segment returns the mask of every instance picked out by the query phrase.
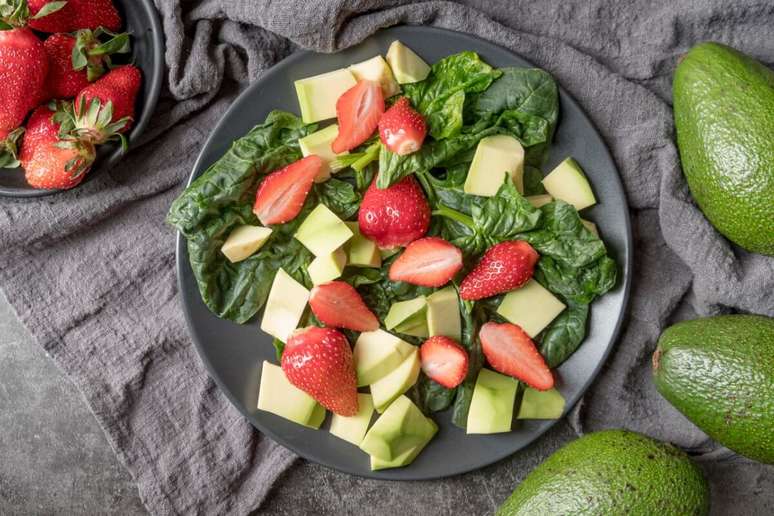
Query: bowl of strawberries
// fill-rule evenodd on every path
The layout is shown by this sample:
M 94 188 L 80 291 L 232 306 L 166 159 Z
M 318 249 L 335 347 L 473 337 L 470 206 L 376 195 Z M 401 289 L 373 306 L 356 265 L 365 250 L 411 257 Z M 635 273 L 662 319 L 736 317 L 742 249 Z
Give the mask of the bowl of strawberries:
M 164 61 L 163 36 L 153 0 L 0 0 L 0 150 L 0 195 L 26 197 L 48 195 L 78 186 L 98 168 L 107 168 L 117 163 L 146 127 L 155 108 L 163 78 Z

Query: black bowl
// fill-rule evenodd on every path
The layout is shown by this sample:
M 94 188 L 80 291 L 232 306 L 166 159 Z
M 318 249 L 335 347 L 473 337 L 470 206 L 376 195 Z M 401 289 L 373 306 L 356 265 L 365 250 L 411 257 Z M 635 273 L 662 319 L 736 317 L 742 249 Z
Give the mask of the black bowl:
M 131 33 L 132 53 L 126 57 L 126 62 L 131 62 L 142 70 L 143 82 L 137 98 L 135 122 L 127 137 L 130 148 L 135 143 L 149 122 L 156 106 L 164 75 L 164 39 L 158 14 L 152 0 L 113 0 L 119 10 L 125 23 L 125 30 Z M 36 189 L 27 184 L 22 167 L 15 169 L 0 169 L 0 195 L 15 197 L 36 197 L 54 194 L 63 190 L 52 190 Z M 98 173 L 99 169 L 112 167 L 122 158 L 123 152 L 117 144 L 103 145 L 98 152 L 97 161 L 88 176 Z

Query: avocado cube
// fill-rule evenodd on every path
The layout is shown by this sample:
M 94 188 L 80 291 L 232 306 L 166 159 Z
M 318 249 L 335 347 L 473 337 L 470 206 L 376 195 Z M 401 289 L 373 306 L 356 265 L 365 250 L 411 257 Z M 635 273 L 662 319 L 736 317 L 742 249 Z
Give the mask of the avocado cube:
M 299 146 L 303 156 L 316 155 L 322 159 L 323 165 L 318 175 L 315 179 L 315 182 L 322 182 L 330 178 L 331 173 L 337 172 L 340 168 L 334 168 L 333 163 L 337 156 L 348 154 L 348 150 L 338 154 L 333 152 L 331 145 L 338 135 L 338 124 L 333 124 L 299 139 Z
M 399 338 L 383 330 L 379 329 L 371 332 L 362 332 L 358 337 L 353 350 L 353 359 L 359 386 L 369 385 L 381 379 L 398 367 L 413 351 L 415 347 Z
M 344 249 L 340 248 L 329 255 L 315 257 L 308 267 L 307 271 L 314 285 L 318 285 L 332 281 L 340 277 L 347 262 L 347 256 Z
M 409 48 L 396 39 L 390 46 L 386 55 L 386 59 L 390 66 L 396 80 L 401 84 L 413 83 L 421 81 L 427 78 L 431 70 L 430 66 Z
M 242 225 L 237 227 L 231 232 L 221 248 L 221 251 L 231 263 L 236 263 L 244 260 L 253 254 L 263 246 L 270 236 L 272 232 L 272 229 L 260 226 L 248 225 Z
M 595 223 L 592 222 L 582 218 L 580 220 L 584 227 L 597 237 L 599 238 L 599 234 L 598 229 Z
M 546 194 L 540 194 L 538 195 L 528 196 L 524 198 L 531 203 L 531 205 L 536 208 L 539 208 L 553 201 L 553 196 Z
M 298 326 L 309 298 L 310 292 L 282 269 L 281 267 L 275 275 L 267 300 L 261 323 L 261 330 L 285 343 L 292 333 Z
M 398 396 L 386 409 L 367 433 L 360 446 L 363 451 L 384 461 L 393 461 L 403 454 L 427 443 L 437 431 L 437 427 L 422 413 L 410 399 L 405 396 Z
M 346 222 L 345 223 L 353 233 L 353 237 L 347 242 L 346 248 L 348 256 L 348 265 L 352 266 L 377 268 L 381 267 L 381 255 L 378 247 L 375 242 L 367 238 L 360 233 L 358 221 Z
M 497 313 L 512 323 L 518 325 L 532 338 L 537 335 L 566 308 L 564 304 L 534 279 L 530 279 L 526 284 L 515 290 L 508 292 L 497 309 Z
M 398 397 L 404 393 L 416 383 L 420 371 L 421 365 L 419 351 L 417 347 L 412 346 L 412 351 L 406 359 L 396 368 L 385 376 L 373 383 L 370 387 L 374 405 L 377 411 L 381 413 Z
M 460 343 L 461 339 L 461 320 L 457 290 L 452 286 L 450 286 L 435 292 L 427 297 L 427 317 L 426 317 L 428 332 L 430 336 L 442 335 L 453 339 Z
M 596 200 L 590 185 L 583 171 L 578 163 L 572 158 L 567 158 L 562 162 L 550 173 L 544 178 L 542 182 L 547 192 L 555 198 L 571 204 L 579 211 L 585 208 L 596 204 Z
M 295 238 L 301 242 L 316 257 L 329 255 L 346 243 L 354 235 L 348 226 L 340 219 L 324 204 L 318 204 L 307 217 L 296 231 Z
M 520 407 L 518 412 L 517 419 L 544 419 L 549 420 L 558 419 L 562 416 L 565 406 L 565 398 L 554 388 L 544 391 L 540 391 L 527 387 L 524 391 Z
M 484 138 L 478 144 L 463 187 L 464 193 L 489 197 L 496 195 L 505 180 L 506 175 L 510 176 L 519 193 L 523 193 L 524 150 L 520 142 L 514 137 L 507 135 L 497 135 Z
M 271 413 L 299 424 L 313 428 L 319 428 L 325 415 L 325 409 L 316 402 L 313 398 L 290 383 L 287 379 L 281 367 L 264 360 L 262 368 L 257 408 Z
M 395 328 L 415 316 L 425 317 L 427 306 L 427 301 L 425 296 L 420 296 L 410 300 L 392 303 L 389 311 L 384 320 L 385 326 L 388 330 Z
M 430 441 L 438 429 L 436 423 L 429 418 L 426 418 L 434 430 L 433 434 L 429 436 L 424 444 L 415 446 L 406 451 L 389 461 L 384 460 L 372 455 L 370 456 L 370 466 L 372 471 L 391 468 L 402 467 L 411 464 L 414 460 Z
M 347 417 L 333 413 L 330 428 L 330 433 L 357 446 L 361 444 L 365 436 L 369 426 L 374 409 L 372 400 L 370 394 L 358 393 L 358 412 L 355 416 Z
M 381 87 L 385 98 L 391 97 L 399 93 L 400 89 L 388 64 L 382 56 L 378 55 L 370 59 L 350 66 L 349 69 L 357 81 L 366 80 L 378 83 Z
M 300 107 L 303 123 L 308 124 L 336 117 L 336 104 L 340 96 L 356 84 L 356 80 L 350 71 L 346 69 L 340 69 L 318 75 L 298 80 L 294 83 Z
M 513 378 L 482 367 L 478 375 L 470 405 L 467 422 L 467 434 L 486 434 L 507 432 L 511 431 L 515 398 L 519 383 Z

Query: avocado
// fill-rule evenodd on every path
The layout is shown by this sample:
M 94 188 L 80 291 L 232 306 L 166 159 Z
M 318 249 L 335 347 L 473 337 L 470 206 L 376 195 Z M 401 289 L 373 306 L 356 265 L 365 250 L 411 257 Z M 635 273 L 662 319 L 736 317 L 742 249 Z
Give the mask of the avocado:
M 497 511 L 497 516 L 567 515 L 571 514 L 647 516 L 657 514 L 667 516 L 707 515 L 710 502 L 708 485 L 700 470 L 685 453 L 673 446 L 636 433 L 623 430 L 609 430 L 588 434 L 561 448 L 528 475 Z
M 519 383 L 514 378 L 483 368 L 478 375 L 471 400 L 466 427 L 467 434 L 487 434 L 507 432 L 511 431 L 515 398 Z
M 367 80 L 379 83 L 383 91 L 384 98 L 388 98 L 393 96 L 400 92 L 400 88 L 394 77 L 392 72 L 388 64 L 382 56 L 379 55 L 365 61 L 350 66 L 349 69 L 357 81 L 363 80 Z
M 318 285 L 332 281 L 340 277 L 347 263 L 347 254 L 341 247 L 330 254 L 315 257 L 309 265 L 307 271 L 312 281 L 313 285 Z
M 461 341 L 461 320 L 458 295 L 455 287 L 450 286 L 435 292 L 427 297 L 427 315 L 426 320 L 429 336 L 442 335 L 453 339 L 458 342 Z
M 565 406 L 565 400 L 561 393 L 554 388 L 544 391 L 540 391 L 527 387 L 524 390 L 517 417 L 517 419 L 558 419 L 562 416 Z
M 371 240 L 367 238 L 360 233 L 358 221 L 346 222 L 345 223 L 353 233 L 353 237 L 349 240 L 345 246 L 348 257 L 348 266 L 380 268 L 382 261 L 378 246 Z
M 388 330 L 393 330 L 397 332 L 419 337 L 424 338 L 428 336 L 427 320 L 426 316 L 427 306 L 427 301 L 423 295 L 410 300 L 392 303 L 389 311 L 384 320 L 385 326 Z
M 548 194 L 537 194 L 539 195 L 526 196 L 525 199 L 530 202 L 533 207 L 538 208 L 553 201 L 553 197 Z
M 463 187 L 464 193 L 490 197 L 496 195 L 505 180 L 506 173 L 510 176 L 520 194 L 523 193 L 523 173 L 525 152 L 520 142 L 514 137 L 507 135 L 497 135 L 482 138 L 478 144 Z
M 291 384 L 287 379 L 282 368 L 265 360 L 262 367 L 257 408 L 274 414 L 299 424 L 313 428 L 319 428 L 325 416 L 325 409 L 306 393 Z
M 421 366 L 419 351 L 417 347 L 412 346 L 412 351 L 394 370 L 370 385 L 373 402 L 377 412 L 381 413 L 397 398 L 404 393 L 415 384 L 418 378 Z
M 661 335 L 653 359 L 654 381 L 659 392 L 680 411 L 712 438 L 738 453 L 767 464 L 774 464 L 774 318 L 755 315 L 724 315 L 678 323 L 670 327 Z
M 405 466 L 413 462 L 413 461 L 431 440 L 434 435 L 439 430 L 436 424 L 432 419 L 428 418 L 427 419 L 429 426 L 432 430 L 432 433 L 429 433 L 424 443 L 413 447 L 397 456 L 393 459 L 389 461 L 384 460 L 372 455 L 370 457 L 370 466 L 372 471 Z
M 525 285 L 507 293 L 497 309 L 497 313 L 512 323 L 521 327 L 532 339 L 538 334 L 565 309 L 565 305 L 550 292 L 534 279 L 530 279 Z
M 253 254 L 264 245 L 272 233 L 272 229 L 266 227 L 249 225 L 240 225 L 231 232 L 222 246 L 221 251 L 231 263 L 235 263 L 244 260 Z
M 568 157 L 563 161 L 550 173 L 542 180 L 543 186 L 548 193 L 555 198 L 566 202 L 573 205 L 577 210 L 581 210 L 592 205 L 596 204 L 596 199 L 589 183 L 580 165 L 572 158 Z
M 427 77 L 431 70 L 430 66 L 409 48 L 397 40 L 392 42 L 385 56 L 398 83 L 402 84 L 418 82 L 423 80 Z
M 301 284 L 280 268 L 275 275 L 267 300 L 261 322 L 261 330 L 286 343 L 288 339 L 297 328 L 311 293 Z
M 314 256 L 323 256 L 331 254 L 352 238 L 353 233 L 347 225 L 340 219 L 324 204 L 318 204 L 309 214 L 299 227 L 294 235 Z
M 414 351 L 415 347 L 399 338 L 385 331 L 379 329 L 374 331 L 360 333 L 353 350 L 353 359 L 359 386 L 369 385 L 384 377 L 396 368 Z
M 397 458 L 402 454 L 413 450 L 418 446 L 424 446 L 433 436 L 438 429 L 416 406 L 407 396 L 399 396 L 389 405 L 367 433 L 360 446 L 363 451 L 384 461 L 391 461 Z
M 357 446 L 361 444 L 368 429 L 374 409 L 372 399 L 369 394 L 362 393 L 358 393 L 358 412 L 355 416 L 347 417 L 339 415 L 334 413 L 331 420 L 330 433 Z
M 336 104 L 340 96 L 356 84 L 355 76 L 347 69 L 341 69 L 298 80 L 294 83 L 300 107 L 303 123 L 308 124 L 336 117 Z
M 332 172 L 339 171 L 335 169 L 330 166 L 337 156 L 348 154 L 348 150 L 336 155 L 331 148 L 331 143 L 335 140 L 338 135 L 338 124 L 332 124 L 299 139 L 298 143 L 303 156 L 316 155 L 322 159 L 323 165 L 319 173 L 315 179 L 315 182 L 323 182 L 330 178 Z
M 734 49 L 718 43 L 708 42 L 693 47 L 682 59 L 676 69 L 673 85 L 673 100 L 676 131 L 683 171 L 694 199 L 706 217 L 719 232 L 735 243 L 749 251 L 774 256 L 774 146 L 771 141 L 774 130 L 774 72 L 754 59 Z

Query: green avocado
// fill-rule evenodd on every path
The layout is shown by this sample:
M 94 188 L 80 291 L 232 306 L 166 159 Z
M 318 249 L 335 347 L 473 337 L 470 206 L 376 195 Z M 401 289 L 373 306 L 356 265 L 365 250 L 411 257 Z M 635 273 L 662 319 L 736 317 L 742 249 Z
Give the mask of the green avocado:
M 673 101 L 677 139 L 683 170 L 694 199 L 712 225 L 730 240 L 749 251 L 774 256 L 774 146 L 771 141 L 774 130 L 774 72 L 752 58 L 724 45 L 709 42 L 697 45 L 684 56 L 676 70 L 673 85 Z
M 655 386 L 663 396 L 709 436 L 738 453 L 763 463 L 774 464 L 774 318 L 754 315 L 727 315 L 682 322 L 670 327 L 661 335 L 653 360 Z
M 710 500 L 708 486 L 700 470 L 685 453 L 673 446 L 636 433 L 623 430 L 608 430 L 586 435 L 560 449 L 528 475 L 498 510 L 497 516 L 520 516 L 569 514 L 642 516 L 656 514 L 668 516 L 706 515 L 709 511 Z

